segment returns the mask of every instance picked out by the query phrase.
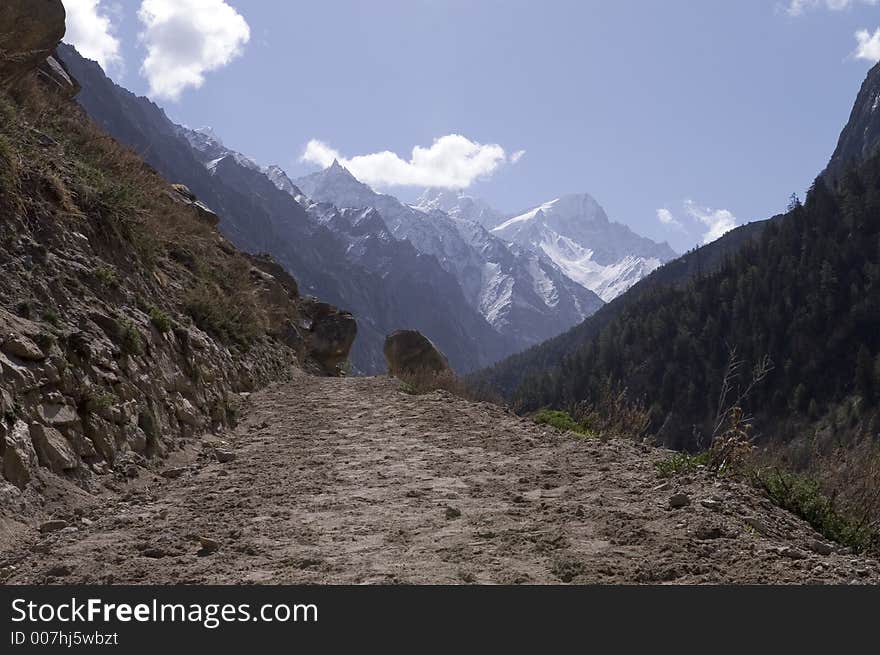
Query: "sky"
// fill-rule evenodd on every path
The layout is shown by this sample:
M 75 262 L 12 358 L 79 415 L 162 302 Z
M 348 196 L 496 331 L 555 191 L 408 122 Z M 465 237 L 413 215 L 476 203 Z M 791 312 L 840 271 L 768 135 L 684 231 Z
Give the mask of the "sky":
M 68 41 L 101 64 L 118 83 L 161 104 L 174 121 L 193 127 L 211 126 L 227 145 L 265 164 L 279 164 L 294 178 L 338 159 L 362 180 L 405 201 L 414 201 L 425 186 L 459 189 L 513 215 L 566 193 L 591 193 L 613 219 L 682 251 L 713 239 L 735 226 L 783 212 L 793 192 L 801 196 L 828 161 L 866 73 L 880 58 L 880 0 L 322 0 L 318 2 L 268 2 L 264 0 L 63 0 L 68 11 Z

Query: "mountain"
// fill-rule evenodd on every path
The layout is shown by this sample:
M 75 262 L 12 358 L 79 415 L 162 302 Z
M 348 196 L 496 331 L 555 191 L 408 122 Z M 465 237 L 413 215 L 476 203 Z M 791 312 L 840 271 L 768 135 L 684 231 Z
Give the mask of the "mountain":
M 491 389 L 508 399 L 512 399 L 528 378 L 556 369 L 562 361 L 574 355 L 582 345 L 592 340 L 608 325 L 630 307 L 636 304 L 644 295 L 661 286 L 685 288 L 695 279 L 715 272 L 734 254 L 760 236 L 771 221 L 757 221 L 736 228 L 715 241 L 669 262 L 660 267 L 578 325 L 558 336 L 507 358 L 491 367 L 470 376 L 470 382 L 474 387 Z
M 488 229 L 495 227 L 504 221 L 505 216 L 483 200 L 467 196 L 460 192 L 442 189 L 425 189 L 414 207 L 428 213 L 438 210 L 444 212 L 454 219 L 461 219 L 477 223 Z
M 548 257 L 519 246 L 511 247 L 493 235 L 478 223 L 463 217 L 456 218 L 440 210 L 426 211 L 403 203 L 391 195 L 378 193 L 359 181 L 337 161 L 326 169 L 296 180 L 294 184 L 312 201 L 331 204 L 343 208 L 372 208 L 378 211 L 395 238 L 408 241 L 420 252 L 435 256 L 444 270 L 455 277 L 468 303 L 500 334 L 514 341 L 514 350 L 521 350 L 561 333 L 596 311 L 603 303 L 595 294 L 570 280 Z
M 637 235 L 624 225 L 610 221 L 601 206 L 589 194 L 573 194 L 550 201 L 506 221 L 492 229 L 493 234 L 504 239 L 544 253 L 570 278 L 596 293 L 606 302 L 612 300 L 663 263 L 674 258 L 676 254 L 666 243 L 659 244 Z
M 880 69 L 874 67 L 869 73 L 860 90 L 848 121 L 841 134 L 836 148 L 823 175 L 833 184 L 843 175 L 848 165 L 856 165 L 871 157 L 880 150 Z
M 725 386 L 752 419 L 759 442 L 799 453 L 827 454 L 840 446 L 872 448 L 880 419 L 880 237 L 880 156 L 872 151 L 872 134 L 862 129 L 864 88 L 836 156 L 848 149 L 857 154 L 854 160 L 837 162 L 849 171 L 836 182 L 824 175 L 816 179 L 804 202 L 782 216 L 732 232 L 720 241 L 729 246 L 719 264 L 705 265 L 717 243 L 685 256 L 701 263 L 696 272 L 685 273 L 684 258 L 667 266 L 672 274 L 663 280 L 664 268 L 644 281 L 567 335 L 499 365 L 485 376 L 514 381 L 516 404 L 525 411 L 547 406 L 574 410 L 581 402 L 592 403 L 601 397 L 608 384 L 626 386 L 630 398 L 646 402 L 659 442 L 680 449 L 706 448 L 727 408 L 721 400 Z M 756 367 L 764 367 L 759 383 L 750 389 Z M 848 139 L 860 130 L 866 140 L 861 143 Z M 877 77 L 879 66 L 870 72 L 869 82 Z
M 506 338 L 496 332 L 466 301 L 455 279 L 444 272 L 432 256 L 408 251 L 401 256 L 397 243 L 387 243 L 388 253 L 374 262 L 351 256 L 347 235 L 336 233 L 309 213 L 291 195 L 300 195 L 293 185 L 282 191 L 286 179 L 277 168 L 264 169 L 251 159 L 227 148 L 211 131 L 196 131 L 174 124 L 158 106 L 112 83 L 97 64 L 84 59 L 71 46 L 61 45 L 58 53 L 82 86 L 77 100 L 95 122 L 117 139 L 132 148 L 167 179 L 185 184 L 220 217 L 219 229 L 238 247 L 252 253 L 269 253 L 299 281 L 301 289 L 354 313 L 360 329 L 350 357 L 356 371 L 375 374 L 385 370 L 382 348 L 385 334 L 398 328 L 416 328 L 431 338 L 448 356 L 455 370 L 466 372 L 492 363 L 516 349 Z M 399 261 L 399 268 L 392 272 L 380 263 Z

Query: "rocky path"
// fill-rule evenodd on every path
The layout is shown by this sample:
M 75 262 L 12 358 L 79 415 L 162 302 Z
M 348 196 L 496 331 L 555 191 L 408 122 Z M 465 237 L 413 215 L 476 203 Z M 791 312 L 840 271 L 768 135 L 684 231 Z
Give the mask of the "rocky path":
M 55 525 L 59 530 L 33 536 L 27 549 L 1 554 L 7 583 L 561 583 L 877 583 L 880 579 L 878 562 L 847 554 L 842 548 L 824 543 L 807 525 L 742 486 L 695 477 L 663 482 L 654 466 L 666 453 L 626 442 L 604 443 L 549 431 L 488 405 L 469 403 L 440 392 L 418 397 L 406 395 L 389 379 L 301 379 L 256 393 L 241 424 L 224 445 L 236 458 L 221 464 L 208 449 L 165 472 L 173 479 L 149 476 L 115 499 Z M 684 507 L 671 508 L 670 499 L 679 493 Z

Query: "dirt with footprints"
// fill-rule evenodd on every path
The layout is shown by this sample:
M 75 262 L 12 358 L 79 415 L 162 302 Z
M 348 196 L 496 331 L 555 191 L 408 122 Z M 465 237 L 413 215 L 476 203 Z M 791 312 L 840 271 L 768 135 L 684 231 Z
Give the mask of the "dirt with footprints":
M 391 583 L 878 583 L 879 563 L 822 540 L 808 525 L 736 482 L 716 482 L 700 475 L 663 480 L 654 465 L 669 453 L 625 441 L 602 442 L 544 428 L 491 405 L 471 403 L 440 391 L 418 397 L 403 393 L 392 379 L 332 379 L 303 377 L 250 396 L 237 430 L 184 447 L 152 472 L 142 468 L 134 478 L 109 484 L 103 494 L 79 495 L 79 503 L 29 522 L 7 518 L 0 525 L 0 574 L 6 583 L 186 583 L 190 584 Z

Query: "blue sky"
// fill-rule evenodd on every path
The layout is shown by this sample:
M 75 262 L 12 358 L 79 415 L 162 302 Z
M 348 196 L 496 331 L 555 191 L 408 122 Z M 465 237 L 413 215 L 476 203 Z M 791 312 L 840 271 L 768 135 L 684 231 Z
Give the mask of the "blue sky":
M 613 218 L 683 251 L 732 225 L 766 217 L 783 210 L 792 191 L 802 194 L 829 158 L 865 74 L 880 54 L 880 7 L 875 0 L 676 0 L 542 0 L 323 0 L 319 2 L 271 2 L 256 0 L 65 0 L 71 20 L 68 39 L 104 62 L 111 75 L 135 93 L 152 95 L 176 121 L 195 127 L 211 125 L 228 145 L 266 164 L 279 163 L 294 177 L 318 168 L 301 159 L 309 142 L 312 163 L 338 152 L 341 157 L 394 153 L 353 160 L 355 172 L 405 200 L 414 200 L 423 184 L 470 185 L 466 191 L 512 213 L 566 193 L 590 192 Z M 425 148 L 411 162 L 415 145 Z

